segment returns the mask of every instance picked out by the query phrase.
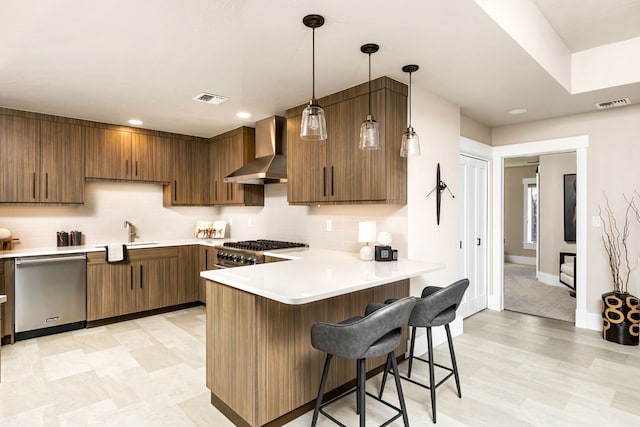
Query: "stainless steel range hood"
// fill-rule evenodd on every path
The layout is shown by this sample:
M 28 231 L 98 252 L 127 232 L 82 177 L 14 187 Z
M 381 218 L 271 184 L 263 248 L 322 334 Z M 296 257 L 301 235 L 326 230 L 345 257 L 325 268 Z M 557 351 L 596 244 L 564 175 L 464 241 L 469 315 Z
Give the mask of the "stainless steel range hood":
M 234 182 L 248 184 L 262 184 L 287 182 L 286 139 L 286 120 L 284 117 L 275 116 L 256 122 L 256 132 L 255 136 L 256 152 L 256 159 L 225 177 L 225 182 Z

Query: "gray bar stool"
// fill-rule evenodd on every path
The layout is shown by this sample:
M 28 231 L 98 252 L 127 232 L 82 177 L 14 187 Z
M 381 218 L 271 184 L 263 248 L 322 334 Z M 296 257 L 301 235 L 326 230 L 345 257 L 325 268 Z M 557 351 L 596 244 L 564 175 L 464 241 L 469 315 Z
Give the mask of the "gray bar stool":
M 319 412 L 340 426 L 345 426 L 323 410 L 324 407 L 351 393 L 356 392 L 357 409 L 361 427 L 365 427 L 365 396 L 367 395 L 396 410 L 399 413 L 382 425 L 387 425 L 402 415 L 405 427 L 409 425 L 407 413 L 397 368 L 397 364 L 394 352 L 400 343 L 402 327 L 406 326 L 417 299 L 412 297 L 408 297 L 396 301 L 373 312 L 367 309 L 364 317 L 360 316 L 346 320 L 336 324 L 319 322 L 312 325 L 311 332 L 311 340 L 313 347 L 327 353 L 311 426 L 316 426 Z M 383 400 L 379 397 L 366 392 L 365 388 L 366 374 L 366 359 L 387 354 L 387 365 L 392 366 L 401 408 L 399 408 Z M 334 355 L 347 359 L 356 360 L 357 383 L 356 387 L 322 404 L 322 402 L 331 360 Z
M 456 382 L 458 397 L 461 398 L 461 392 L 459 376 L 449 324 L 455 319 L 457 309 L 469 284 L 469 279 L 461 279 L 444 288 L 429 286 L 423 289 L 421 297 L 417 302 L 412 312 L 408 323 L 412 328 L 408 372 L 407 377 L 401 376 L 401 378 L 430 390 L 432 411 L 432 421 L 436 424 L 436 388 L 453 375 Z M 451 368 L 435 363 L 433 359 L 432 326 L 444 326 L 445 327 L 452 364 Z M 428 361 L 414 355 L 416 333 L 417 327 L 425 327 L 427 332 L 428 352 Z M 411 379 L 413 358 L 429 364 L 429 386 Z M 434 366 L 447 370 L 449 374 L 435 385 Z M 381 398 L 385 387 L 387 375 L 392 366 L 387 362 L 381 385 L 379 396 Z M 394 375 L 397 368 L 393 367 Z M 390 299 L 387 303 L 393 302 Z

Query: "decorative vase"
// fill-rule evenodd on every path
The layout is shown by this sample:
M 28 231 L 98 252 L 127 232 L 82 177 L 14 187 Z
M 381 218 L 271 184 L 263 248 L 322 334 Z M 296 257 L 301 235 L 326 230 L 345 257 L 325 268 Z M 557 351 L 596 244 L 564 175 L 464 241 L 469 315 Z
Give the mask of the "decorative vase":
M 640 317 L 639 302 L 638 298 L 628 293 L 614 292 L 610 292 L 602 295 L 603 305 L 604 303 L 602 316 L 603 322 L 603 338 L 609 341 L 624 345 L 638 345 L 640 336 Z

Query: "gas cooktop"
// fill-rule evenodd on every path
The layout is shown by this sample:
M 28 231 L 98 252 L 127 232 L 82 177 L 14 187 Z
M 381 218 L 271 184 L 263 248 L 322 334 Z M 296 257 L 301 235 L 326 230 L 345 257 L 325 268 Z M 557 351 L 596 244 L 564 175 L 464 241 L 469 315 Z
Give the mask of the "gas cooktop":
M 223 243 L 223 246 L 229 248 L 233 248 L 252 251 L 263 251 L 281 249 L 285 249 L 303 247 L 309 246 L 303 243 L 271 240 L 259 239 L 257 240 L 252 240 L 233 242 L 227 242 Z

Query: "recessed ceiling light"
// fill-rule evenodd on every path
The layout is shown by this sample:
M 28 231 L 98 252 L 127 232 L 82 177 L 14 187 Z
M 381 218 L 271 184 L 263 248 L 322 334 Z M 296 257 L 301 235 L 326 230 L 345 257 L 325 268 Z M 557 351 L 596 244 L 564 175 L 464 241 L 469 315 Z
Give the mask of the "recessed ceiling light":
M 128 123 L 132 125 L 141 125 L 144 123 L 140 120 L 136 119 L 132 119 L 128 120 Z
M 251 114 L 247 112 L 238 112 L 236 115 L 238 118 L 247 119 L 251 117 Z
M 514 109 L 509 111 L 508 114 L 513 115 L 518 115 L 523 114 L 527 112 L 527 109 L 523 108 L 518 108 L 520 109 Z

